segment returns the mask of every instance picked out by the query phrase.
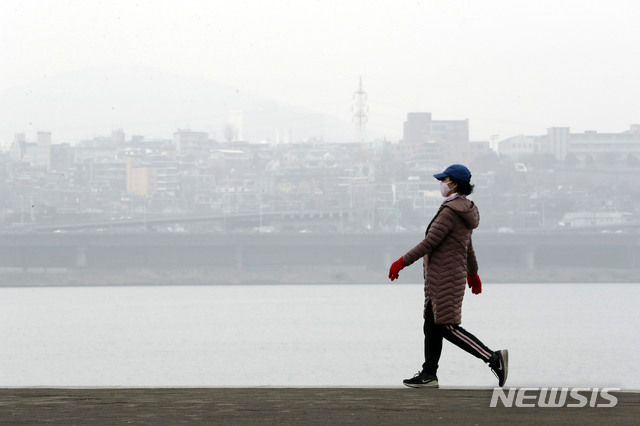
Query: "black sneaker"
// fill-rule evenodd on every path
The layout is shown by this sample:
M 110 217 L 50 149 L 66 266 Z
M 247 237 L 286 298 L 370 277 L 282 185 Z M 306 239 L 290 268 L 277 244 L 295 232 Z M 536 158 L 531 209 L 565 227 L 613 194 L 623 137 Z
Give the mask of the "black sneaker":
M 403 380 L 403 384 L 409 387 L 416 388 L 438 388 L 439 386 L 437 377 L 433 375 L 427 374 L 422 375 L 422 372 L 418 372 L 413 378 Z
M 500 350 L 495 352 L 491 359 L 489 363 L 490 368 L 499 380 L 499 386 L 503 387 L 506 382 L 508 373 L 508 350 Z

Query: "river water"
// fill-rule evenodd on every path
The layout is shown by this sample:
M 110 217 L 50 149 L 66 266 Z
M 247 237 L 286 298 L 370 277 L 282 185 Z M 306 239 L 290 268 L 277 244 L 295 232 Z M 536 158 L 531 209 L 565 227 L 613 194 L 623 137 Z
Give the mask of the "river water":
M 402 379 L 413 376 L 422 364 L 422 285 L 414 284 L 362 285 L 306 285 L 8 288 L 0 288 L 0 387 L 27 386 L 369 386 L 401 386 Z M 485 284 L 482 295 L 465 294 L 462 325 L 492 349 L 510 349 L 510 371 L 507 386 L 574 386 L 640 389 L 640 369 L 639 364 L 640 284 Z M 497 381 L 485 364 L 445 341 L 438 377 L 442 386 L 495 386 Z

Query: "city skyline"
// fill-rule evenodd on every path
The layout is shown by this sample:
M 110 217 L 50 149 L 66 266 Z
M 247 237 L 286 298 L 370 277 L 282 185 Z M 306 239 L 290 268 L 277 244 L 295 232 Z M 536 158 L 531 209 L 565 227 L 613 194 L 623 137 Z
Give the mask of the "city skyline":
M 257 140 L 238 138 L 245 130 L 242 123 L 243 110 L 232 110 L 221 128 L 216 130 L 209 126 L 210 132 L 196 126 L 176 127 L 164 133 L 156 133 L 150 136 L 134 132 L 129 132 L 127 128 L 115 127 L 103 133 L 95 134 L 76 140 L 57 140 L 55 133 L 48 129 L 34 129 L 30 132 L 16 132 L 11 139 L 0 143 L 0 151 L 10 151 L 12 146 L 18 141 L 37 144 L 40 137 L 47 134 L 48 144 L 77 146 L 79 144 L 102 139 L 109 139 L 117 133 L 127 138 L 129 142 L 141 141 L 158 143 L 172 140 L 180 132 L 198 133 L 204 135 L 212 142 L 222 143 L 237 142 L 252 144 L 264 144 L 287 145 L 305 143 L 356 143 L 361 142 L 377 144 L 388 143 L 395 144 L 412 141 L 417 136 L 418 143 L 429 142 L 429 138 L 422 141 L 418 135 L 407 134 L 407 126 L 414 116 L 426 116 L 435 123 L 457 123 L 464 125 L 467 135 L 459 140 L 474 144 L 487 144 L 496 154 L 503 155 L 516 159 L 518 155 L 533 154 L 540 151 L 533 149 L 537 145 L 543 146 L 539 140 L 557 129 L 578 137 L 600 138 L 598 143 L 605 147 L 609 143 L 615 143 L 609 138 L 626 134 L 631 136 L 631 142 L 636 144 L 640 130 L 640 123 L 629 123 L 627 127 L 613 132 L 606 132 L 593 128 L 580 133 L 567 126 L 552 126 L 544 128 L 540 132 L 532 134 L 519 133 L 499 138 L 496 134 L 488 140 L 472 140 L 468 135 L 472 126 L 471 119 L 449 120 L 439 116 L 430 111 L 408 111 L 403 121 L 403 132 L 397 140 L 382 139 L 358 141 L 355 137 L 351 140 L 326 140 L 321 136 L 297 140 L 292 138 L 291 129 L 285 127 L 278 129 L 274 127 L 276 140 L 265 138 Z M 527 149 L 514 151 L 514 144 L 518 146 L 524 143 L 529 144 Z M 455 141 L 457 136 L 453 133 L 446 136 Z M 611 152 L 619 152 L 619 148 L 612 145 Z M 358 129 L 354 125 L 352 134 L 356 135 Z M 164 128 L 169 129 L 172 124 L 167 124 Z M 442 142 L 435 138 L 431 142 Z M 237 125 L 237 129 L 228 129 Z M 239 119 L 239 124 L 233 122 Z
M 0 70 L 0 139 L 9 142 L 15 133 L 35 134 L 37 130 L 49 130 L 61 136 L 72 127 L 86 136 L 108 133 L 115 128 L 128 128 L 127 123 L 167 122 L 167 113 L 153 111 L 148 104 L 124 98 L 116 106 L 146 112 L 140 116 L 119 115 L 86 93 L 71 90 L 33 99 L 42 83 L 91 70 L 102 70 L 102 79 L 95 79 L 89 87 L 102 87 L 114 68 L 126 73 L 138 72 L 142 79 L 155 80 L 167 74 L 195 82 L 220 85 L 240 94 L 250 94 L 351 124 L 354 92 L 358 90 L 358 78 L 362 76 L 369 106 L 367 129 L 369 139 L 398 140 L 407 111 L 433 111 L 440 119 L 469 119 L 471 140 L 489 140 L 496 134 L 502 139 L 521 134 L 539 134 L 549 127 L 563 126 L 578 131 L 622 132 L 640 116 L 637 101 L 640 89 L 634 82 L 639 60 L 635 56 L 634 20 L 640 5 L 624 1 L 600 2 L 512 2 L 493 0 L 479 4 L 467 1 L 436 2 L 294 2 L 270 1 L 166 2 L 159 8 L 152 2 L 2 2 L 0 9 L 4 35 L 0 45 L 9 63 Z M 171 118 L 171 129 L 187 127 L 211 132 L 208 128 L 185 124 L 216 113 L 201 109 Z M 76 123 L 67 123 L 60 118 L 75 114 Z M 29 102 L 37 104 L 42 110 L 29 109 Z M 218 133 L 222 125 L 211 123 Z M 21 96 L 6 96 L 16 90 Z

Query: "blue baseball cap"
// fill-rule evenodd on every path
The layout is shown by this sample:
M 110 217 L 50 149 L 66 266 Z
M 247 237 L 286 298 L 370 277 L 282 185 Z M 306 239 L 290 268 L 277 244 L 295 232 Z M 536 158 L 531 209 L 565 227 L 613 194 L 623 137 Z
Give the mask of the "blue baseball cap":
M 453 164 L 446 168 L 442 173 L 434 174 L 434 177 L 439 180 L 443 180 L 447 177 L 454 179 L 461 182 L 470 182 L 471 174 L 469 170 L 466 166 L 459 164 Z

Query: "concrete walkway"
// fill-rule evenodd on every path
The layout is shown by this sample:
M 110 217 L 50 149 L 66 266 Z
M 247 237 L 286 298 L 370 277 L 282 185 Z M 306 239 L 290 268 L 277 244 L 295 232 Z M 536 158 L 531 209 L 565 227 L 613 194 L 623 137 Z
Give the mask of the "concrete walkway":
M 588 424 L 637 425 L 640 417 L 640 393 L 623 392 L 612 394 L 618 398 L 617 406 L 609 408 L 489 408 L 493 389 L 464 389 L 354 388 L 110 388 L 84 389 L 49 388 L 0 388 L 0 425 L 62 424 L 67 425 L 116 425 L 120 424 L 149 425 L 207 424 L 224 425 L 309 425 L 316 424 L 407 425 L 444 424 L 449 425 L 542 424 L 583 425 Z

